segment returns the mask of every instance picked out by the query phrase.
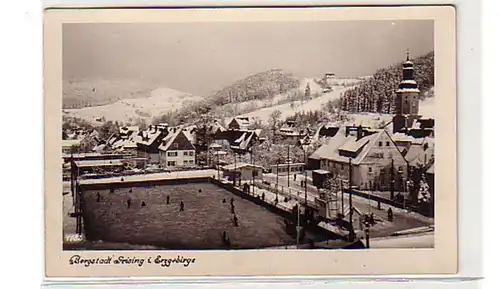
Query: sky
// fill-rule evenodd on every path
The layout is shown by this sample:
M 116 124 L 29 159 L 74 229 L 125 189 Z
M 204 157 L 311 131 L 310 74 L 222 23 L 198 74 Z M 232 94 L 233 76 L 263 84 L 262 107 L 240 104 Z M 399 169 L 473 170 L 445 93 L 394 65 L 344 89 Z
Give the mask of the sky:
M 232 23 L 161 23 L 101 24 L 63 24 L 63 80 L 112 79 L 140 79 L 201 96 L 209 95 L 237 80 L 252 74 L 272 69 L 284 69 L 299 77 L 320 77 L 330 71 L 341 77 L 369 76 L 379 69 L 406 59 L 407 48 L 412 56 L 418 56 L 433 50 L 434 42 L 433 21 L 426 20 L 408 21 L 367 21 Z

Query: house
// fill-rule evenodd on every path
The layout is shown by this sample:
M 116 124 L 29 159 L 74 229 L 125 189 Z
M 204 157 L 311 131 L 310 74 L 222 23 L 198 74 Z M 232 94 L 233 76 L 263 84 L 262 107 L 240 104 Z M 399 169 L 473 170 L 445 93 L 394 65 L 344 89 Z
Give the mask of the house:
M 335 84 L 336 80 L 336 76 L 335 73 L 326 73 L 324 76 L 323 80 L 326 86 L 330 88 L 332 88 Z
M 262 179 L 263 172 L 264 168 L 261 166 L 253 164 L 240 162 L 235 162 L 237 163 L 227 165 L 222 168 L 223 172 L 223 176 L 231 180 L 240 180 L 244 181 L 256 179 Z
M 72 152 L 76 152 L 76 151 L 80 146 L 81 141 L 77 139 L 65 139 L 67 140 L 62 140 L 62 153 L 69 154 Z
M 302 136 L 304 132 L 301 132 L 297 125 L 295 121 L 286 121 L 283 125 L 279 130 L 278 134 L 284 139 L 288 139 L 294 141 L 298 141 Z
M 234 117 L 228 125 L 229 130 L 230 129 L 239 130 L 244 130 L 248 129 L 249 125 L 250 125 L 250 121 L 249 117 Z
M 138 139 L 136 144 L 137 148 L 137 154 L 139 157 L 148 159 L 148 163 L 160 163 L 159 152 L 159 147 L 161 144 L 164 137 L 169 133 L 169 129 L 164 127 L 159 127 L 154 125 L 150 125 L 147 130 L 141 131 L 138 135 Z
M 313 137 L 314 140 L 319 140 L 334 137 L 340 129 L 341 126 L 340 123 L 328 123 L 320 126 L 317 130 Z
M 341 129 L 331 140 L 321 147 L 313 154 L 314 158 L 320 160 L 320 169 L 332 172 L 333 177 L 338 177 L 348 181 L 350 176 L 349 169 L 351 166 L 352 172 L 351 177 L 352 185 L 365 189 L 389 189 L 391 178 L 394 178 L 396 188 L 402 189 L 407 175 L 407 162 L 394 142 L 386 130 L 381 130 L 365 129 L 359 126 L 357 127 L 348 126 Z
M 257 143 L 261 141 L 261 129 L 253 130 L 234 130 L 232 129 L 230 130 L 219 131 L 214 137 L 214 142 L 220 145 L 224 148 L 229 148 L 236 152 L 241 153 L 245 153 L 249 151 L 250 147 Z
M 305 163 L 293 163 L 289 162 L 291 163 L 284 163 L 271 166 L 271 171 L 273 174 L 277 174 L 281 176 L 285 176 L 289 174 L 291 177 L 295 174 L 299 174 L 299 173 L 303 174 L 305 166 Z
M 188 137 L 186 131 L 180 128 L 173 128 L 168 130 L 168 134 L 162 139 L 160 144 L 158 148 L 159 152 L 159 160 L 160 166 L 169 168 L 182 167 L 191 167 L 195 166 L 195 151 L 196 149 Z
M 412 142 L 408 150 L 404 149 L 402 152 L 409 165 L 412 167 L 429 167 L 430 163 L 433 162 L 434 156 L 434 138 L 426 138 L 424 139 L 417 139 Z

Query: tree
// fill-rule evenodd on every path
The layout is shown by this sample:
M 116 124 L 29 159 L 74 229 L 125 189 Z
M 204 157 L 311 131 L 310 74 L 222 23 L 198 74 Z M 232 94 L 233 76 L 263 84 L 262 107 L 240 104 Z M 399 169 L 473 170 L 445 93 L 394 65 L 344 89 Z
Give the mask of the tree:
M 260 117 L 254 117 L 252 121 L 249 126 L 249 129 L 253 130 L 256 129 L 262 129 L 264 128 L 264 124 L 261 119 Z
M 426 179 L 425 174 L 422 174 L 422 175 L 419 186 L 418 197 L 418 202 L 421 203 L 429 204 L 431 201 L 431 197 L 429 191 L 429 186 Z
M 274 110 L 271 114 L 268 122 L 273 134 L 273 143 L 277 142 L 276 141 L 276 132 L 278 129 L 278 127 L 282 113 L 282 112 L 278 110 Z

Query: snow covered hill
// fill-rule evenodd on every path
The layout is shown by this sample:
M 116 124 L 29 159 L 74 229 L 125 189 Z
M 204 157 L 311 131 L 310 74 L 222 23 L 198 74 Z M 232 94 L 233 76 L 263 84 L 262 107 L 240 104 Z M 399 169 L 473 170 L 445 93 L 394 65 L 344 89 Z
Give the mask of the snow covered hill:
M 168 88 L 164 87 L 152 90 L 149 97 L 129 99 L 123 99 L 108 105 L 96 106 L 77 109 L 65 109 L 63 113 L 67 116 L 82 118 L 94 124 L 104 117 L 105 120 L 124 122 L 131 122 L 136 119 L 141 118 L 150 121 L 152 118 L 188 105 L 196 101 L 202 100 L 202 97 L 193 95 Z

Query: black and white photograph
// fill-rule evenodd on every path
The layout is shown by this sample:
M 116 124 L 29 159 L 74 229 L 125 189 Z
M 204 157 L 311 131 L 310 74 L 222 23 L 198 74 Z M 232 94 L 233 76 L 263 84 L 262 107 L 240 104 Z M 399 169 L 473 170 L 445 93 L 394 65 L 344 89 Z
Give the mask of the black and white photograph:
M 62 139 L 64 250 L 156 250 L 323 249 L 432 248 L 434 243 L 434 97 L 434 28 L 432 20 L 389 21 L 232 23 L 98 24 L 63 24 Z
M 49 264 L 64 276 L 108 276 L 135 275 L 137 271 L 105 271 L 91 264 L 103 262 L 152 266 L 154 260 L 183 263 L 185 267 L 168 268 L 171 275 L 333 274 L 453 272 L 456 268 L 456 157 L 453 9 L 424 7 L 420 8 L 320 9 L 265 9 L 122 11 L 53 12 L 46 25 L 46 144 L 46 235 Z M 161 269 L 152 267 L 139 276 L 162 276 Z M 413 264 L 400 264 L 402 260 L 414 260 Z

